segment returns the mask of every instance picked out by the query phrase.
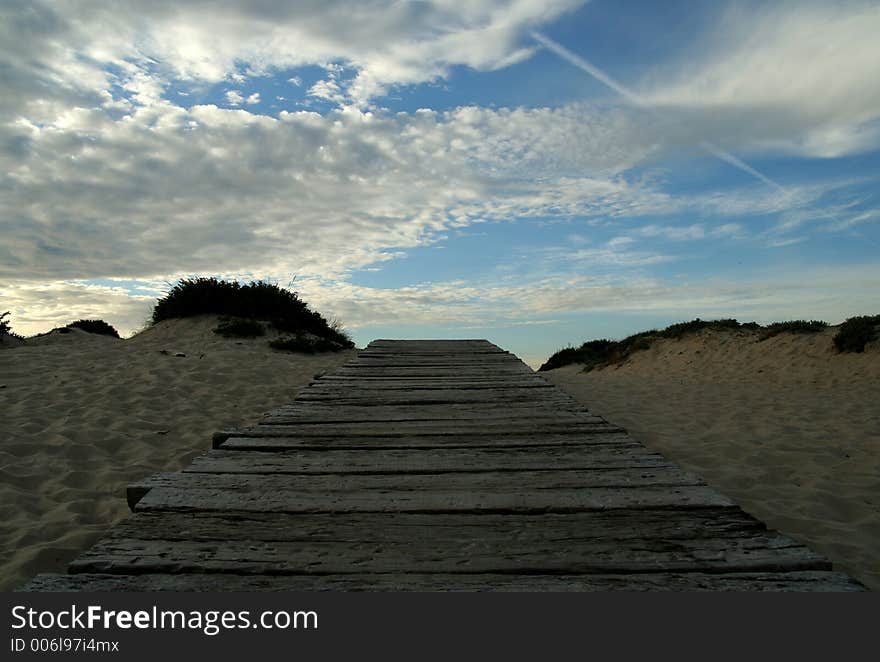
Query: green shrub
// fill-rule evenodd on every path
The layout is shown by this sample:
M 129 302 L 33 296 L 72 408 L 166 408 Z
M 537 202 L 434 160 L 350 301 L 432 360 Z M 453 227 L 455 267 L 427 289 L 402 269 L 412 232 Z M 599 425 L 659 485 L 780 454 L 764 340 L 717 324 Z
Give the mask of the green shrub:
M 231 318 L 222 318 L 217 328 L 214 329 L 214 333 L 226 337 L 230 337 L 251 338 L 265 335 L 265 327 L 259 321 L 242 318 L 235 317 Z
M 94 320 L 88 320 L 82 319 L 69 324 L 64 328 L 75 328 L 92 334 L 105 335 L 117 338 L 120 338 L 118 331 L 112 326 L 106 322 L 100 319 Z
M 281 337 L 269 342 L 270 347 L 277 350 L 307 353 L 311 354 L 332 351 L 340 351 L 346 347 L 334 341 L 324 338 L 318 338 L 308 337 L 302 334 L 298 334 L 292 337 Z
M 827 322 L 819 320 L 813 320 L 809 321 L 803 320 L 794 320 L 791 321 L 772 323 L 763 328 L 763 331 L 759 340 L 762 341 L 783 333 L 793 333 L 800 334 L 815 333 L 823 331 L 828 326 Z
M 838 352 L 853 352 L 860 353 L 864 351 L 866 344 L 878 338 L 877 327 L 880 323 L 880 315 L 872 316 L 858 316 L 849 318 L 841 325 L 839 330 L 832 340 Z
M 13 335 L 9 322 L 5 318 L 10 314 L 8 310 L 0 315 L 0 335 Z
M 345 347 L 354 347 L 351 338 L 343 331 L 330 325 L 324 317 L 312 310 L 293 292 L 279 287 L 272 283 L 257 281 L 245 285 L 232 281 L 223 281 L 213 277 L 196 277 L 181 280 L 170 288 L 169 292 L 157 302 L 152 315 L 152 322 L 156 323 L 166 319 L 187 317 L 206 314 L 214 314 L 241 318 L 271 320 L 273 325 L 280 330 L 291 332 L 305 332 L 336 342 Z

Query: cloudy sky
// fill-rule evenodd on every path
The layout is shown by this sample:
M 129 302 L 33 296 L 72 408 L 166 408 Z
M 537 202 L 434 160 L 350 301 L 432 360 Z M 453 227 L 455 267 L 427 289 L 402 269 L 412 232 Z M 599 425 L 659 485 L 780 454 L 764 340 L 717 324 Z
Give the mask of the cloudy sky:
M 517 0 L 326 0 L 225 2 L 5 0 L 0 5 L 0 310 L 11 310 L 13 330 L 30 335 L 82 317 L 102 317 L 127 334 L 144 325 L 156 296 L 180 276 L 197 274 L 288 283 L 326 317 L 338 317 L 362 344 L 376 337 L 486 337 L 536 364 L 567 343 L 628 333 L 699 316 L 765 321 L 806 317 L 837 323 L 851 314 L 880 313 L 880 6 L 875 2 L 756 2 Z

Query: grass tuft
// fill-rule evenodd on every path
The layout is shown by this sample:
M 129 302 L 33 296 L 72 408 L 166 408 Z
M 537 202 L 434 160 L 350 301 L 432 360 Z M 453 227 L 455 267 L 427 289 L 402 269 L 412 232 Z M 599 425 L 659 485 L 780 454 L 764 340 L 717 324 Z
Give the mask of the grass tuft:
M 864 351 L 866 344 L 878 338 L 878 325 L 880 325 L 880 315 L 872 316 L 858 316 L 849 318 L 841 325 L 839 330 L 832 340 L 838 352 L 851 352 L 860 353 Z

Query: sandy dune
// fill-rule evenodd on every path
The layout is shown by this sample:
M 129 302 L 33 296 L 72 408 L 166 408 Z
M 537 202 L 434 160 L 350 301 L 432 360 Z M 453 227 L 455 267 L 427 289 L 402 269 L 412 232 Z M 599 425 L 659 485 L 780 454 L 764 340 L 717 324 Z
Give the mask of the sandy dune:
M 3 414 L 0 452 L 0 589 L 11 589 L 37 572 L 65 570 L 67 562 L 102 535 L 110 525 L 128 513 L 123 492 L 127 483 L 154 472 L 179 469 L 211 445 L 211 432 L 223 427 L 255 422 L 266 410 L 288 403 L 318 372 L 333 369 L 353 357 L 354 351 L 311 356 L 272 351 L 264 339 L 228 340 L 213 334 L 216 317 L 166 321 L 125 341 L 74 330 L 65 334 L 54 333 L 28 341 L 26 346 L 0 349 L 0 410 Z
M 756 335 L 744 332 L 705 332 L 680 341 L 664 340 L 636 355 L 626 365 L 583 373 L 580 366 L 569 366 L 543 374 L 576 397 L 591 410 L 624 427 L 645 444 L 698 473 L 767 524 L 805 542 L 875 590 L 880 590 L 880 342 L 871 344 L 864 354 L 835 354 L 831 340 L 836 328 L 813 336 L 783 335 L 758 343 Z

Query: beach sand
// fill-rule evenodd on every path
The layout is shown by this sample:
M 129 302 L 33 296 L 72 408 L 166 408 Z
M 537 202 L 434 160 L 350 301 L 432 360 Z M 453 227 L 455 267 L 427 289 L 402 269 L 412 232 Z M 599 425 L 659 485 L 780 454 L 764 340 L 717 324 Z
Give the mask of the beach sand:
M 157 471 L 177 471 L 211 446 L 211 433 L 221 428 L 255 423 L 264 412 L 290 402 L 318 372 L 331 371 L 357 354 L 354 350 L 314 355 L 277 352 L 267 347 L 267 338 L 226 339 L 212 333 L 217 317 L 203 317 L 165 321 L 125 341 L 75 330 L 28 339 L 26 346 L 0 348 L 0 410 L 3 414 L 0 450 L 0 589 L 11 590 L 38 572 L 65 571 L 67 563 L 102 536 L 108 528 L 128 513 L 124 491 L 127 484 Z
M 836 328 L 814 335 L 783 334 L 759 343 L 754 333 L 705 331 L 681 340 L 663 340 L 635 355 L 624 365 L 584 373 L 581 366 L 568 366 L 541 374 L 563 388 L 596 414 L 627 428 L 634 437 L 706 479 L 712 485 L 735 500 L 749 513 L 827 556 L 838 570 L 847 571 L 874 590 L 880 590 L 880 343 L 874 341 L 863 354 L 836 354 L 831 343 Z

